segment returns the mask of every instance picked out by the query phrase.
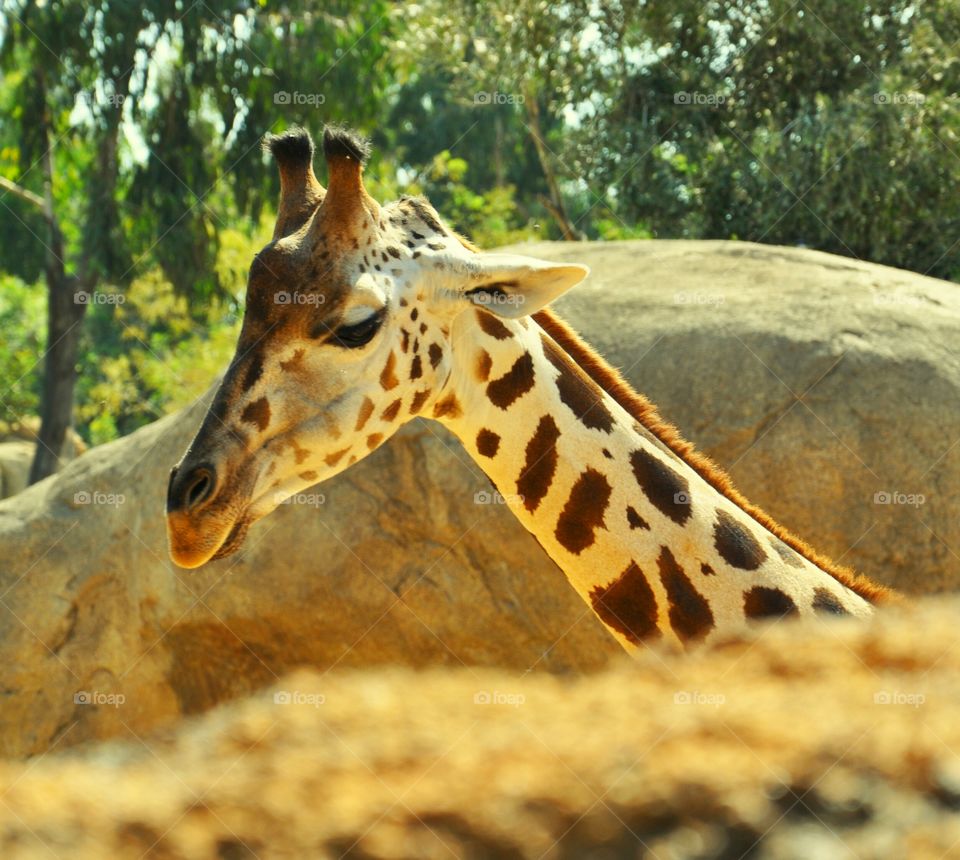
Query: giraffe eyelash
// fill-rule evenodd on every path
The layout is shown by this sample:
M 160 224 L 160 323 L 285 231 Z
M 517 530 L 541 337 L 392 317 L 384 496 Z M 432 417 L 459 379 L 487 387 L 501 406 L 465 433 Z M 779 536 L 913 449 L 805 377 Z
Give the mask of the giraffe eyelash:
M 336 329 L 329 341 L 332 345 L 352 349 L 359 348 L 368 344 L 380 329 L 387 309 L 383 308 L 364 320 L 355 324 L 341 326 Z

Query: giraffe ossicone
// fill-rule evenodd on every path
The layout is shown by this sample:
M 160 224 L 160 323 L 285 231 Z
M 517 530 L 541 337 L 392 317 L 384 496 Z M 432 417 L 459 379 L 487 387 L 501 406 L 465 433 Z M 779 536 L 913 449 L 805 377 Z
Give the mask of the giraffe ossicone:
M 587 267 L 498 252 L 482 253 L 448 228 L 427 200 L 410 196 L 382 206 L 368 194 L 361 179 L 367 144 L 349 131 L 327 128 L 322 139 L 329 181 L 325 189 L 313 173 L 314 142 L 299 128 L 265 140 L 280 169 L 281 195 L 273 239 L 251 263 L 243 324 L 235 355 L 194 440 L 169 477 L 167 519 L 171 558 L 181 567 L 194 568 L 238 550 L 249 527 L 287 498 L 346 469 L 388 440 L 401 425 L 417 416 L 440 421 L 451 429 L 599 618 L 628 651 L 655 639 L 688 647 L 742 628 L 753 620 L 806 615 L 867 616 L 890 592 L 819 556 L 739 495 L 722 472 L 688 444 L 547 306 L 588 274 Z

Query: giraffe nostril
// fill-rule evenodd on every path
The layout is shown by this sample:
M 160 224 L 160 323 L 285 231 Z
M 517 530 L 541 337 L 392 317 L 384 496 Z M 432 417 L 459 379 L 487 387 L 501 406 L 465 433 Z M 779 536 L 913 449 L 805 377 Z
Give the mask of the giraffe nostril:
M 187 508 L 193 508 L 202 502 L 209 494 L 213 486 L 213 480 L 212 476 L 208 470 L 202 469 L 195 477 L 186 492 L 185 500 Z

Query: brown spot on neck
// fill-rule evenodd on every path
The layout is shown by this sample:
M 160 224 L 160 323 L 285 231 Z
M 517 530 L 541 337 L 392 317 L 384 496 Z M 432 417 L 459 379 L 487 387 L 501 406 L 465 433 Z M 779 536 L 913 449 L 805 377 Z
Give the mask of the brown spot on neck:
M 415 355 L 411 363 L 410 378 L 412 380 L 419 379 L 422 375 L 422 361 L 420 355 Z
M 416 392 L 411 402 L 410 414 L 417 414 L 422 409 L 423 405 L 429 397 L 432 391 L 428 389 L 426 390 Z
M 395 400 L 388 406 L 384 409 L 380 417 L 382 421 L 390 422 L 395 419 L 402 405 L 402 399 L 399 398 Z
M 696 589 L 674 557 L 668 547 L 662 546 L 658 561 L 658 565 L 661 581 L 666 591 L 670 606 L 668 614 L 673 630 L 685 645 L 703 639 L 714 626 L 714 619 L 708 602 Z
M 601 388 L 580 368 L 546 335 L 541 336 L 545 356 L 558 372 L 556 385 L 561 400 L 586 427 L 610 433 L 615 423 L 614 416 L 604 402 L 604 394 Z
M 271 414 L 269 403 L 266 397 L 262 397 L 257 400 L 249 404 L 243 411 L 241 417 L 242 421 L 256 425 L 259 431 L 264 431 L 268 425 L 270 420 Z
M 540 420 L 534 434 L 526 445 L 525 462 L 517 481 L 517 493 L 522 497 L 525 508 L 531 512 L 535 511 L 549 490 L 554 478 L 558 462 L 558 454 L 556 444 L 561 434 L 553 417 L 545 414 Z
M 744 612 L 747 618 L 754 619 L 774 619 L 798 614 L 797 606 L 791 597 L 780 589 L 761 586 L 757 586 L 744 593 Z
M 665 463 L 644 449 L 638 449 L 630 455 L 631 465 L 637 482 L 650 502 L 662 513 L 681 526 L 691 517 L 691 510 L 688 481 Z
M 577 555 L 595 543 L 595 530 L 604 526 L 604 515 L 613 489 L 603 474 L 591 468 L 587 468 L 578 478 L 558 519 L 555 535 L 558 542 L 571 553 Z
M 477 356 L 475 369 L 476 375 L 479 382 L 484 382 L 488 381 L 492 365 L 492 359 L 489 353 L 485 350 L 481 349 Z
M 525 353 L 517 359 L 509 371 L 501 377 L 487 384 L 487 396 L 495 406 L 505 410 L 524 394 L 532 389 L 534 385 L 534 367 L 533 360 L 529 352 Z
M 323 458 L 323 462 L 330 466 L 335 466 L 339 463 L 345 453 L 351 449 L 348 448 L 344 448 L 339 451 L 335 451 Z
M 770 544 L 784 562 L 791 567 L 800 568 L 804 567 L 804 562 L 800 555 L 794 550 L 781 541 L 779 538 L 771 537 Z
M 428 356 L 432 368 L 436 369 L 443 357 L 443 350 L 438 343 L 431 343 L 428 350 Z
M 301 448 L 294 438 L 289 440 L 294 452 L 295 463 L 299 465 L 305 461 L 310 455 L 309 449 Z
M 819 587 L 814 590 L 814 599 L 811 607 L 817 612 L 824 614 L 841 616 L 850 614 L 837 596 L 825 588 Z
M 714 543 L 719 554 L 728 564 L 737 569 L 750 571 L 755 570 L 766 560 L 767 555 L 760 544 L 751 533 L 749 529 L 724 510 L 718 509 L 716 513 L 717 517 L 714 527 Z
M 498 434 L 488 429 L 484 428 L 478 432 L 476 442 L 477 448 L 480 455 L 490 458 L 495 457 L 499 449 L 501 438 Z
M 627 520 L 631 530 L 637 529 L 650 530 L 650 526 L 639 514 L 632 506 L 628 506 L 626 510 Z
M 447 418 L 454 419 L 458 417 L 462 414 L 462 410 L 458 401 L 454 393 L 450 393 L 435 404 L 433 414 L 433 418 Z
M 358 415 L 355 427 L 355 431 L 361 431 L 374 411 L 374 403 L 369 397 L 365 397 L 361 405 Z
M 657 625 L 658 612 L 656 598 L 646 578 L 636 563 L 631 562 L 618 578 L 604 587 L 595 587 L 590 594 L 592 607 L 603 622 L 633 644 L 639 644 L 642 640 L 660 637 L 661 633 Z
M 378 446 L 382 442 L 383 438 L 383 434 L 379 433 L 375 433 L 369 435 L 367 439 L 367 446 L 369 450 L 372 450 Z
M 484 333 L 497 340 L 505 340 L 514 336 L 510 330 L 499 318 L 488 312 L 478 308 L 476 314 L 480 328 Z

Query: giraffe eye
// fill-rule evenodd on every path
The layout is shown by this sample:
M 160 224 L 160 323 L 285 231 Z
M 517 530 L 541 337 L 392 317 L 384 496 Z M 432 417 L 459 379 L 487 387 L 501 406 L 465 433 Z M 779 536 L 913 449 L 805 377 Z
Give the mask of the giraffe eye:
M 335 330 L 330 342 L 338 346 L 346 348 L 358 348 L 368 344 L 381 326 L 384 316 L 384 309 L 358 323 L 341 326 Z

